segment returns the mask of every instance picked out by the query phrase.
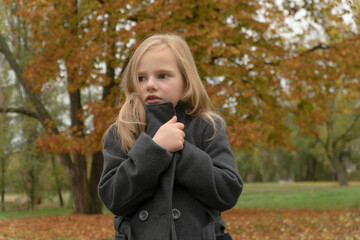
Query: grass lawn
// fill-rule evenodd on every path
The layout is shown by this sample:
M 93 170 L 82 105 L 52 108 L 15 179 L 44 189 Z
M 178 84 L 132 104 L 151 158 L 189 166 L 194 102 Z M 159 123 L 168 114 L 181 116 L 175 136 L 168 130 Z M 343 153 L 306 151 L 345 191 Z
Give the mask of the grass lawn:
M 243 192 L 236 207 L 241 208 L 264 208 L 287 209 L 346 209 L 360 207 L 360 182 L 350 182 L 349 186 L 345 187 L 341 187 L 335 182 L 302 182 L 298 183 L 286 183 L 282 184 L 276 183 L 245 183 Z
M 238 208 L 261 208 L 284 209 L 309 209 L 313 210 L 340 209 L 360 208 L 360 182 L 350 182 L 350 185 L 346 187 L 341 187 L 335 182 L 302 182 L 298 183 L 287 183 L 283 184 L 275 183 L 246 183 L 243 191 L 236 206 Z M 0 212 L 0 219 L 8 219 L 43 216 L 64 215 L 75 212 L 72 207 L 58 207 L 57 200 L 44 200 L 44 204 L 36 206 L 33 211 L 27 211 L 25 202 L 17 200 L 25 197 L 18 195 L 5 197 L 6 201 L 6 212 Z M 104 207 L 103 213 L 110 213 Z M 66 199 L 68 199 L 67 193 L 65 193 Z M 12 202 L 11 199 L 17 199 Z
M 29 217 L 51 216 L 56 215 L 63 215 L 73 213 L 74 209 L 70 205 L 71 200 L 70 199 L 70 194 L 67 192 L 63 193 L 63 197 L 65 204 L 64 208 L 59 206 L 59 202 L 57 196 L 53 197 L 44 198 L 41 205 L 36 205 L 34 209 L 30 211 L 26 202 L 26 196 L 22 194 L 5 194 L 5 212 L 0 212 L 0 219 L 9 219 Z
M 0 220 L 3 219 L 12 219 L 16 218 L 33 217 L 48 216 L 63 215 L 71 213 L 75 212 L 74 211 L 73 209 L 65 207 L 57 207 L 55 206 L 49 207 L 38 206 L 37 208 L 32 211 L 12 211 L 0 212 Z

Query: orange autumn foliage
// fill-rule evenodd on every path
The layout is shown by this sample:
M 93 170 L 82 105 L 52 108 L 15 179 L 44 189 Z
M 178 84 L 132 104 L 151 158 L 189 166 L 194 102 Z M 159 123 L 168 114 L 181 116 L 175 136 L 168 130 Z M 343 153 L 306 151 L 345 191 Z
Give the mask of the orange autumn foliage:
M 256 11 L 262 7 L 256 0 L 249 1 L 227 0 L 220 4 L 216 1 L 203 0 L 199 1 L 186 0 L 182 1 L 159 1 L 151 2 L 135 0 L 129 1 L 82 1 L 77 4 L 68 0 L 63 1 L 53 0 L 49 1 L 35 0 L 26 1 L 14 0 L 5 3 L 15 2 L 19 8 L 17 13 L 30 28 L 33 53 L 32 59 L 25 67 L 24 76 L 34 92 L 42 92 L 53 81 L 60 81 L 66 84 L 66 89 L 70 95 L 94 87 L 106 89 L 105 94 L 90 102 L 83 101 L 77 112 L 77 118 L 81 121 L 90 120 L 92 127 L 75 124 L 55 135 L 51 134 L 40 139 L 36 144 L 39 149 L 55 153 L 59 152 L 89 154 L 101 149 L 102 134 L 113 121 L 118 110 L 119 87 L 121 80 L 119 73 L 124 66 L 132 51 L 143 38 L 155 32 L 176 32 L 186 39 L 193 53 L 201 76 L 214 104 L 227 120 L 231 132 L 236 138 L 230 137 L 233 148 L 250 149 L 259 142 L 276 145 L 286 145 L 288 136 L 285 117 L 288 111 L 280 105 L 283 91 L 273 71 L 276 63 L 285 53 L 281 46 L 274 43 L 280 39 L 274 38 L 270 39 L 265 36 L 269 24 L 255 19 Z M 219 77 L 224 80 L 216 82 Z
M 356 99 L 360 92 L 359 75 L 359 55 L 357 50 L 360 46 L 359 33 L 345 25 L 340 14 L 333 14 L 339 6 L 337 1 L 295 3 L 291 4 L 286 1 L 279 7 L 269 1 L 241 0 L 227 0 L 220 3 L 214 0 L 152 1 L 134 0 L 112 2 L 108 1 L 34 0 L 6 0 L 5 3 L 17 3 L 18 15 L 30 27 L 33 58 L 25 67 L 24 76 L 33 90 L 41 93 L 53 81 L 63 82 L 66 86 L 66 92 L 79 102 L 70 104 L 72 123 L 57 133 L 52 132 L 42 137 L 37 143 L 38 149 L 56 153 L 69 153 L 92 154 L 101 150 L 102 135 L 113 121 L 119 109 L 121 78 L 120 74 L 132 52 L 143 38 L 155 32 L 176 32 L 186 39 L 193 53 L 200 75 L 215 106 L 226 119 L 231 144 L 234 149 L 249 150 L 262 145 L 275 147 L 279 145 L 290 147 L 290 124 L 294 123 L 302 129 L 303 134 L 313 137 L 319 136 L 317 126 L 330 121 L 333 108 L 329 106 L 335 101 L 337 90 L 344 92 L 347 99 Z M 282 38 L 271 25 L 283 26 L 286 15 L 294 17 L 303 9 L 316 23 L 324 28 L 325 40 L 321 38 L 305 43 L 309 33 L 301 33 L 294 42 Z M 101 88 L 101 93 L 91 100 L 86 99 L 83 92 Z M 359 29 L 359 11 L 353 7 L 354 26 Z M 360 107 L 338 111 L 358 114 Z M 265 10 L 263 20 L 257 15 Z

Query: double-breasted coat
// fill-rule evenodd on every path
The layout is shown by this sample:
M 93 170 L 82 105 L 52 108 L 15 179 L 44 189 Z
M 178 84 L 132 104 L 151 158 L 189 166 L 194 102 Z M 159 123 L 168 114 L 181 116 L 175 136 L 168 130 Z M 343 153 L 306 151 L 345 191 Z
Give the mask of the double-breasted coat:
M 242 190 L 243 183 L 238 173 L 234 157 L 231 151 L 225 129 L 220 122 L 216 120 L 218 127 L 214 136 L 214 129 L 210 123 L 201 117 L 193 117 L 186 114 L 186 104 L 179 102 L 175 109 L 171 102 L 145 106 L 146 110 L 147 126 L 145 132 L 141 133 L 131 150 L 126 155 L 121 149 L 116 124 L 112 125 L 106 133 L 103 146 L 104 168 L 98 187 L 99 197 L 110 211 L 114 214 L 115 239 L 142 240 L 201 240 L 214 240 L 224 234 L 225 225 L 221 215 L 221 211 L 228 210 L 235 205 Z M 160 126 L 177 114 L 178 121 L 184 124 L 185 139 L 184 148 L 178 152 L 172 153 L 156 144 L 152 139 Z

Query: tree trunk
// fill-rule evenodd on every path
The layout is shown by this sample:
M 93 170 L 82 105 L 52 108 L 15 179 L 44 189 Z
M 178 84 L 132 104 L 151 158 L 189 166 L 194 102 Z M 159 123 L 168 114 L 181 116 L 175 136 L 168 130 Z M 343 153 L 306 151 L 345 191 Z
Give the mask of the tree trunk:
M 31 156 L 28 160 L 30 163 L 30 168 L 28 172 L 29 182 L 29 192 L 28 194 L 30 199 L 29 200 L 29 205 L 30 211 L 33 211 L 35 206 L 36 200 L 36 189 L 37 183 L 34 166 L 33 165 L 31 162 L 32 161 Z
M 90 214 L 94 214 L 101 213 L 102 204 L 98 197 L 97 191 L 97 187 L 100 176 L 102 171 L 103 157 L 101 152 L 98 152 L 93 155 L 91 171 L 89 182 L 87 179 L 87 172 L 83 169 L 87 169 L 87 165 L 86 156 L 79 154 L 74 154 L 74 164 L 70 173 L 70 185 L 75 205 L 75 209 L 77 213 Z
M 330 159 L 331 165 L 335 174 L 336 174 L 338 181 L 340 186 L 348 186 L 348 182 L 345 168 L 338 157 L 331 157 Z
M 272 180 L 273 163 L 271 157 L 270 153 L 270 149 L 269 147 L 265 147 L 258 151 L 257 155 L 260 163 L 260 170 L 262 175 L 263 181 L 264 182 L 268 182 Z
M 91 212 L 89 212 L 88 199 L 88 185 L 86 171 L 87 167 L 86 166 L 86 158 L 84 155 L 78 154 L 74 154 L 74 162 L 70 177 L 70 186 L 72 191 L 72 195 L 74 200 L 75 205 L 75 209 L 77 213 L 82 213 L 86 214 Z
M 89 184 L 87 177 L 87 171 L 86 156 L 79 154 L 74 154 L 74 161 L 71 160 L 70 155 L 66 154 L 60 154 L 60 159 L 68 174 L 70 182 L 70 187 L 73 198 L 76 213 L 88 214 L 92 214 L 101 213 L 101 202 L 97 202 L 91 198 L 95 197 L 98 199 L 97 195 L 95 196 L 90 194 Z
M 76 204 L 76 211 L 89 214 L 101 212 L 102 204 L 98 198 L 97 191 L 97 184 L 100 178 L 101 173 L 102 169 L 102 153 L 94 153 L 92 160 L 92 165 L 90 171 L 90 177 L 88 182 L 87 175 L 87 160 L 85 155 L 78 154 L 74 154 L 74 164 L 73 173 L 71 179 L 71 184 L 74 189 L 73 194 L 74 200 Z M 82 110 L 81 99 L 81 94 L 80 89 L 73 92 L 69 92 L 70 100 L 70 109 L 71 115 L 72 127 L 76 127 L 84 138 L 84 124 L 82 120 L 78 117 L 78 112 Z
M 102 203 L 99 198 L 97 189 L 98 183 L 102 173 L 103 167 L 103 157 L 102 152 L 97 152 L 93 154 L 92 159 L 91 172 L 89 182 L 89 191 L 90 197 L 88 198 L 91 202 L 89 203 L 91 208 L 90 210 L 91 212 L 89 213 L 97 213 L 101 212 L 102 208 Z
M 1 156 L 0 155 L 1 165 L 1 211 L 4 212 L 5 212 L 5 183 L 6 185 L 5 178 L 5 165 L 6 167 L 5 161 L 5 157 Z
M 60 207 L 63 207 L 64 205 L 64 203 L 62 195 L 61 185 L 56 167 L 54 155 L 51 155 L 51 160 L 54 174 L 56 186 L 56 188 L 58 195 L 59 199 L 59 203 Z
M 4 150 L 1 146 L 0 150 L 0 154 L 1 170 L 1 186 L 0 184 L 1 191 L 1 211 L 4 212 L 5 212 L 5 188 L 6 180 L 5 182 L 6 171 L 5 166 L 6 168 L 6 158 L 4 155 Z M 4 95 L 3 91 L 2 82 L 0 82 L 0 108 L 2 108 L 4 104 Z M 3 116 L 0 116 L 0 131 L 3 135 L 4 131 L 4 127 L 5 121 Z M 0 138 L 0 144 L 3 144 L 3 141 L 5 141 L 5 136 L 3 140 L 2 135 Z
M 69 154 L 65 153 L 59 154 L 61 163 L 67 171 L 70 180 L 71 190 L 74 200 L 76 213 L 101 213 L 101 205 L 100 201 L 91 199 L 89 198 L 97 197 L 90 193 L 87 177 L 86 158 L 84 155 L 76 154 L 74 156 L 74 163 Z M 18 80 L 24 89 L 27 95 L 35 108 L 39 118 L 39 120 L 46 129 L 50 129 L 52 134 L 60 134 L 57 128 L 53 123 L 50 127 L 48 124 L 52 120 L 50 115 L 40 100 L 39 96 L 31 91 L 31 89 L 25 82 L 22 76 L 22 70 L 18 64 L 15 57 L 14 57 L 9 48 L 4 37 L 0 33 L 0 50 L 4 55 L 11 67 L 14 71 Z M 77 110 L 81 109 L 79 103 L 79 93 L 75 92 L 72 97 L 77 99 L 71 109 L 72 118 L 74 118 L 73 126 L 78 124 L 79 119 L 76 119 Z M 95 181 L 96 177 L 90 177 Z
M 317 159 L 312 155 L 308 155 L 307 160 L 306 158 L 305 173 L 305 180 L 308 181 L 316 181 L 316 173 Z

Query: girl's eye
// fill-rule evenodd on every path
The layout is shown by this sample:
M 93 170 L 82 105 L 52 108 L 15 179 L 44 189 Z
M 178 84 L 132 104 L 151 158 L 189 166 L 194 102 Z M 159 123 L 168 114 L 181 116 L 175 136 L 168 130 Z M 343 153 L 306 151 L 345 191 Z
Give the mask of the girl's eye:
M 138 79 L 139 82 L 143 82 L 145 79 L 145 77 L 139 76 Z
M 168 75 L 166 74 L 160 74 L 159 77 L 159 79 L 164 79 L 168 77 Z

